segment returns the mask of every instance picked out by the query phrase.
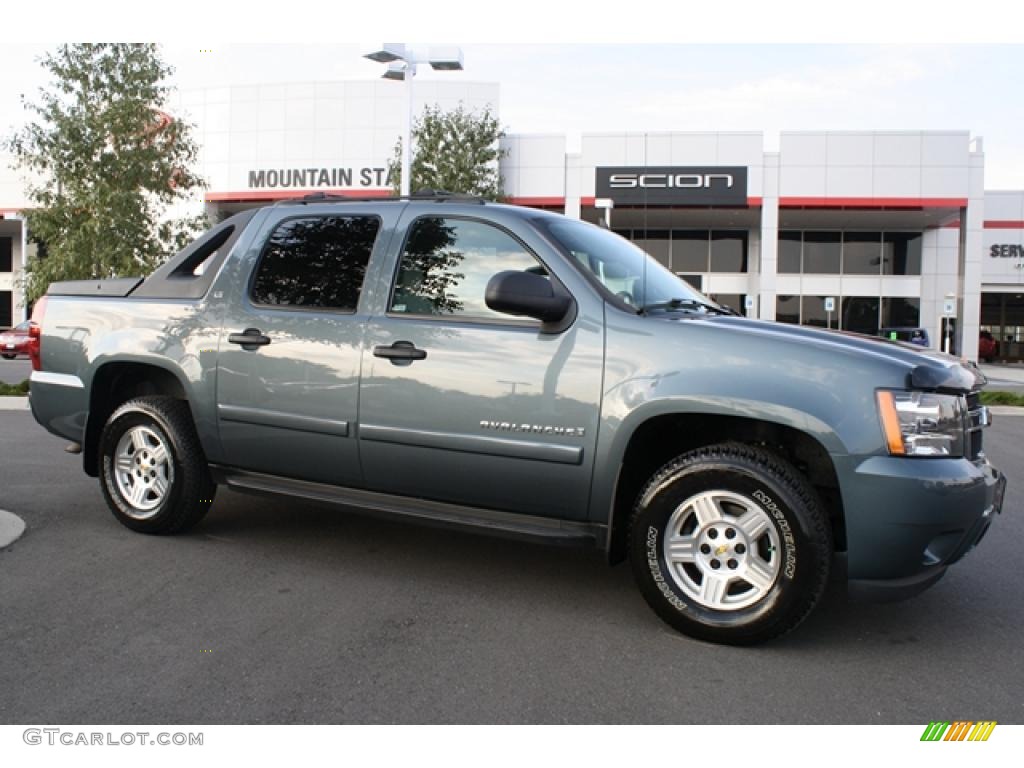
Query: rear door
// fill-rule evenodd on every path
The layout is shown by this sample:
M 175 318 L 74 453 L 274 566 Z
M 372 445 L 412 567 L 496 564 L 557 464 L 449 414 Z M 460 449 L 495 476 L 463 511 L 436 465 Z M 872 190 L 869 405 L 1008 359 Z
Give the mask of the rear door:
M 491 276 L 505 270 L 530 270 L 550 274 L 538 255 L 544 246 L 520 219 L 503 224 L 467 213 L 454 214 L 439 205 L 431 210 L 409 208 L 397 265 L 389 263 L 390 291 L 373 316 L 364 347 L 360 402 L 360 449 L 368 489 L 506 511 L 570 519 L 585 519 L 598 425 L 603 356 L 603 308 L 593 295 L 576 290 L 577 314 L 574 323 L 559 332 L 544 332 L 537 321 L 500 314 L 487 308 L 483 293 Z
M 361 347 L 368 318 L 360 311 L 365 273 L 373 253 L 384 248 L 395 207 L 350 205 L 332 208 L 283 207 L 265 222 L 254 247 L 237 261 L 219 346 L 217 381 L 218 421 L 225 461 L 233 467 L 312 481 L 358 486 L 362 479 L 355 439 Z

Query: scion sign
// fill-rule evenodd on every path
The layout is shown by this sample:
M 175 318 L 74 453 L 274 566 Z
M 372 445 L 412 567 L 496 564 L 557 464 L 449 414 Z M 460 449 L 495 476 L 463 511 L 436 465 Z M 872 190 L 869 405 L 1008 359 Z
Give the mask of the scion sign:
M 610 198 L 618 204 L 635 205 L 747 205 L 747 168 L 730 166 L 673 167 L 665 166 L 648 166 L 644 167 L 596 167 L 596 196 L 600 198 Z

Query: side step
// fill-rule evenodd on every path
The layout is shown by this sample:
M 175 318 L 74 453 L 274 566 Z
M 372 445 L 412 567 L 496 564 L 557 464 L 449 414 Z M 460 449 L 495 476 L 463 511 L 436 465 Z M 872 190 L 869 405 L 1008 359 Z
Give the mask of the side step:
M 330 485 L 229 468 L 219 465 L 209 465 L 215 482 L 241 492 L 271 496 L 287 496 L 343 506 L 357 512 L 385 518 L 408 519 L 431 526 L 457 529 L 522 540 L 538 541 L 565 546 L 595 547 L 606 540 L 606 526 L 471 507 L 423 499 Z

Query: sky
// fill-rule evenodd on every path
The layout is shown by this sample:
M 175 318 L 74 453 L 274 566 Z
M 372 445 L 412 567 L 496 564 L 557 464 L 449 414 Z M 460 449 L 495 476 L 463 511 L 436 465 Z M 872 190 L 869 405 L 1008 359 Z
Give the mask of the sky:
M 465 72 L 421 72 L 417 79 L 443 78 L 500 83 L 500 121 L 508 133 L 567 133 L 572 151 L 583 132 L 617 130 L 763 130 L 768 150 L 777 148 L 779 130 L 962 129 L 984 138 L 987 189 L 1024 189 L 1024 99 L 1020 99 L 1024 44 L 929 43 L 899 44 L 604 43 L 534 44 L 503 42 L 490 44 L 463 43 Z M 382 67 L 361 57 L 383 42 L 370 37 L 363 43 L 216 43 L 170 42 L 162 45 L 163 56 L 176 69 L 171 83 L 181 89 L 226 85 L 379 77 Z M 35 59 L 52 44 L 5 45 L 0 51 L 0 132 L 6 133 L 22 119 L 18 95 L 33 93 L 45 80 Z

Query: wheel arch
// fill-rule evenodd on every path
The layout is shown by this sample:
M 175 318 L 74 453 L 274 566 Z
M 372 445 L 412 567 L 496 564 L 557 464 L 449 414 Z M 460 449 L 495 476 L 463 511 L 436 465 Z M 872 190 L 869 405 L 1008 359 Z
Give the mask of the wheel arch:
M 184 401 L 191 411 L 191 406 L 185 385 L 179 374 L 166 367 L 148 362 L 110 362 L 102 365 L 94 372 L 90 386 L 89 407 L 83 443 L 83 469 L 91 477 L 99 476 L 99 440 L 103 427 L 111 413 L 122 404 L 133 398 L 148 395 L 163 395 Z
M 646 482 L 660 468 L 677 456 L 692 449 L 729 441 L 765 446 L 792 463 L 809 481 L 821 497 L 829 515 L 836 551 L 844 551 L 846 547 L 845 516 L 835 464 L 831 456 L 842 443 L 822 422 L 809 423 L 810 417 L 800 413 L 800 418 L 774 419 L 765 414 L 739 415 L 733 410 L 729 412 L 701 411 L 673 411 L 657 413 L 638 420 L 622 441 L 617 460 L 613 465 L 618 467 L 609 503 L 607 551 L 609 561 L 614 564 L 626 560 L 629 525 L 635 499 Z

